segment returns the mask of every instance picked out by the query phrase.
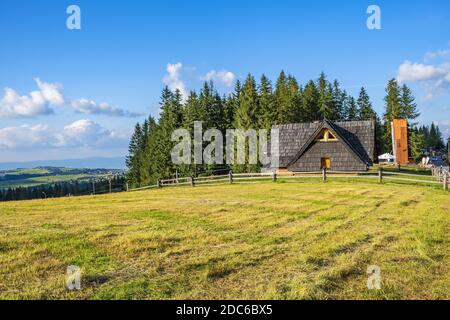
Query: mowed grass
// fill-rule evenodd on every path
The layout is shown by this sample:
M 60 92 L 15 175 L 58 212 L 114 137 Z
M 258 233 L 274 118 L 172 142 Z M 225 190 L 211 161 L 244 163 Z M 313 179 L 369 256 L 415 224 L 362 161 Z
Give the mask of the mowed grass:
M 382 185 L 374 183 L 329 181 L 331 182 L 285 183 L 266 182 L 254 184 L 171 188 L 101 196 L 0 203 L 0 298 L 6 299 L 450 299 L 450 258 L 449 249 L 450 193 L 424 186 Z M 82 286 L 80 291 L 69 291 L 65 286 L 66 268 L 70 265 L 80 266 L 82 271 Z M 382 286 L 380 290 L 368 290 L 367 285 L 367 267 L 374 264 L 381 268 Z

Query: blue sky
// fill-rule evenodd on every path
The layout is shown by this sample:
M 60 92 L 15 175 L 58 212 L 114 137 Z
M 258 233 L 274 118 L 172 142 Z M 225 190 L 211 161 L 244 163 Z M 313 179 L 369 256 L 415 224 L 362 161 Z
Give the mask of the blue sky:
M 357 95 L 360 86 L 365 85 L 377 111 L 382 114 L 384 87 L 388 79 L 396 77 L 408 84 L 413 90 L 422 115 L 420 119 L 422 123 L 438 122 L 447 137 L 450 132 L 450 1 L 445 1 L 236 1 L 79 1 L 43 0 L 39 1 L 1 0 L 0 5 L 1 44 L 0 53 L 0 162 L 72 158 L 77 157 L 125 155 L 129 136 L 134 124 L 149 114 L 157 116 L 160 92 L 165 84 L 187 90 L 199 88 L 203 79 L 215 79 L 222 93 L 227 93 L 234 80 L 244 78 L 248 71 L 258 77 L 265 72 L 274 82 L 281 68 L 294 75 L 303 83 L 324 71 L 330 79 L 337 79 L 352 95 Z M 66 26 L 66 8 L 73 3 L 81 8 L 81 30 L 68 30 Z M 382 30 L 370 30 L 366 27 L 367 7 L 376 3 L 381 9 Z

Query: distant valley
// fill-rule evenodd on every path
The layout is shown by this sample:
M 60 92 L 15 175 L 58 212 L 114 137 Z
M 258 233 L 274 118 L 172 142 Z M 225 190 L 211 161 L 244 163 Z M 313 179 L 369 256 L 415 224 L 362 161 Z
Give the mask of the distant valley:
M 0 170 L 0 189 L 14 188 L 19 187 L 28 187 L 74 181 L 82 182 L 84 181 L 88 181 L 93 178 L 99 179 L 105 177 L 122 175 L 124 171 L 121 169 L 93 169 L 85 168 L 81 169 L 75 168 L 57 167 L 45 166 L 43 167 L 27 168 L 11 170 Z

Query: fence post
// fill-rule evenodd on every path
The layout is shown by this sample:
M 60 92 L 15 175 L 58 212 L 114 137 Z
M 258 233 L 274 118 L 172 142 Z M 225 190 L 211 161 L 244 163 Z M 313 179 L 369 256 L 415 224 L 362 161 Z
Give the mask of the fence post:
M 448 175 L 446 172 L 443 177 L 443 187 L 446 192 L 448 189 Z
M 378 174 L 379 178 L 379 183 L 382 183 L 383 181 L 383 168 L 381 167 L 380 166 Z
M 275 170 L 272 174 L 273 182 L 277 182 L 277 174 Z
M 229 172 L 229 183 L 232 184 L 233 182 L 233 175 L 231 169 Z
M 112 193 L 112 190 L 111 179 L 109 179 L 109 193 Z
M 323 171 L 323 181 L 325 182 L 327 179 L 326 169 L 324 166 Z
M 161 185 L 161 183 L 160 179 L 157 179 L 157 187 L 159 188 L 163 187 Z
M 127 181 L 126 183 L 126 190 L 128 193 L 129 189 L 129 185 Z
M 194 187 L 195 187 L 195 180 L 193 176 L 192 175 L 190 179 L 191 181 L 191 186 Z
M 92 182 L 92 190 L 93 190 L 92 194 L 95 195 L 95 179 L 93 179 Z

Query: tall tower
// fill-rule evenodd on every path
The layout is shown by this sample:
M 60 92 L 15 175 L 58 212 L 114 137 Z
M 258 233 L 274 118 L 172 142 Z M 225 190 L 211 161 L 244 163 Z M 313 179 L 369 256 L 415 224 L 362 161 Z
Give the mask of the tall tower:
M 394 119 L 391 123 L 393 154 L 395 158 L 395 162 L 398 164 L 408 164 L 408 136 L 407 121 L 404 119 Z

